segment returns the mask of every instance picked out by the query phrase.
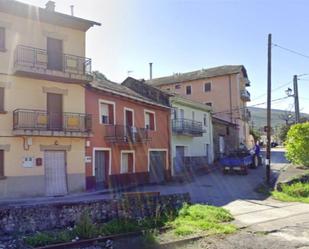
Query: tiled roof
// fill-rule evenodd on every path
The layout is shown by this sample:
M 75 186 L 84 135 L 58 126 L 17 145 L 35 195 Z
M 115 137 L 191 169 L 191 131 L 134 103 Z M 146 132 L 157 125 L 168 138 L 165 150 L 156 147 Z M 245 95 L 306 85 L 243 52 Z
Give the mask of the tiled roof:
M 130 98 L 134 98 L 135 100 L 139 100 L 142 102 L 147 102 L 148 104 L 161 105 L 158 103 L 137 93 L 129 88 L 121 84 L 105 79 L 96 79 L 90 83 L 90 86 L 96 89 L 104 91 L 111 92 L 115 94 L 117 94 Z
M 223 65 L 225 66 L 221 66 L 207 69 L 203 69 L 195 71 L 184 73 L 179 73 L 169 76 L 157 78 L 150 80 L 149 80 L 145 82 L 154 86 L 158 86 L 168 84 L 178 83 L 188 81 L 207 78 L 215 77 L 220 76 L 234 74 L 242 72 L 247 79 L 247 73 L 245 67 L 242 65 Z

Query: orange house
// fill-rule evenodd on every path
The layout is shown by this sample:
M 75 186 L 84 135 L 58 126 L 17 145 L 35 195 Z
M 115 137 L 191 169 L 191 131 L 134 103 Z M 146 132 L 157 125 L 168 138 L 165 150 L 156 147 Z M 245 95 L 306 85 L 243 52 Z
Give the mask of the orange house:
M 125 86 L 106 80 L 94 81 L 86 87 L 86 112 L 92 115 L 93 119 L 92 128 L 94 135 L 86 141 L 86 189 L 90 190 L 110 187 L 117 188 L 132 185 L 162 182 L 170 178 L 170 139 L 171 135 L 170 128 L 170 109 L 167 103 L 158 103 L 144 97 L 134 92 Z

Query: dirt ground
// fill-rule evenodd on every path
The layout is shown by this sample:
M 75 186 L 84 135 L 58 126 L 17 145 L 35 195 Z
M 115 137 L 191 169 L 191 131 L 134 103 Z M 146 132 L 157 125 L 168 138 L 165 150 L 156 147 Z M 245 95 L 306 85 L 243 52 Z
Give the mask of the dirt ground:
M 309 249 L 309 243 L 301 243 L 293 240 L 289 241 L 285 239 L 281 239 L 280 236 L 273 234 L 253 233 L 249 231 L 241 231 L 235 234 L 226 236 L 213 236 L 204 238 L 194 242 L 192 242 L 182 246 L 178 246 L 177 245 L 177 249 L 297 249 Z M 175 247 L 169 248 L 174 249 Z

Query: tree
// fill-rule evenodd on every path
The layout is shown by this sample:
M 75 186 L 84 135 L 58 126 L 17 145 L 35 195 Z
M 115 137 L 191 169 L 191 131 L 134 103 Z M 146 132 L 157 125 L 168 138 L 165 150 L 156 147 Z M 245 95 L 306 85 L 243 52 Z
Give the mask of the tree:
M 261 136 L 261 132 L 257 129 L 250 127 L 250 133 L 253 137 L 256 143 L 258 140 L 260 140 Z
M 279 115 L 279 119 L 280 119 L 286 122 L 284 123 L 287 125 L 289 125 L 295 122 L 295 120 L 294 116 L 291 111 L 287 111 L 287 109 L 285 112 Z
M 307 123 L 298 124 L 291 126 L 290 130 L 288 131 L 286 143 L 285 143 L 287 151 L 286 155 L 288 159 L 289 160 L 294 164 L 309 167 L 309 122 L 305 122 Z
M 287 134 L 290 128 L 290 125 L 280 125 L 275 128 L 275 135 L 274 135 L 277 140 L 281 143 L 286 141 Z

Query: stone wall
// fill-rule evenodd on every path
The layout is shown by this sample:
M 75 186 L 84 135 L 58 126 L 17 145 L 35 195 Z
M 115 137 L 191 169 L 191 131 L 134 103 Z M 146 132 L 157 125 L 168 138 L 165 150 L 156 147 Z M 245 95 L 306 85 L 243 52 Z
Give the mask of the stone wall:
M 80 215 L 85 212 L 88 212 L 94 222 L 105 222 L 117 218 L 136 218 L 153 217 L 159 212 L 161 213 L 165 211 L 174 210 L 178 210 L 184 202 L 190 203 L 190 196 L 187 192 L 182 194 L 178 194 L 157 196 L 148 196 L 144 195 L 132 196 L 125 198 L 103 200 L 87 201 L 80 202 L 43 204 L 36 205 L 0 207 L 0 235 L 16 233 L 29 233 L 37 231 L 49 230 L 74 226 L 75 222 L 79 220 Z

